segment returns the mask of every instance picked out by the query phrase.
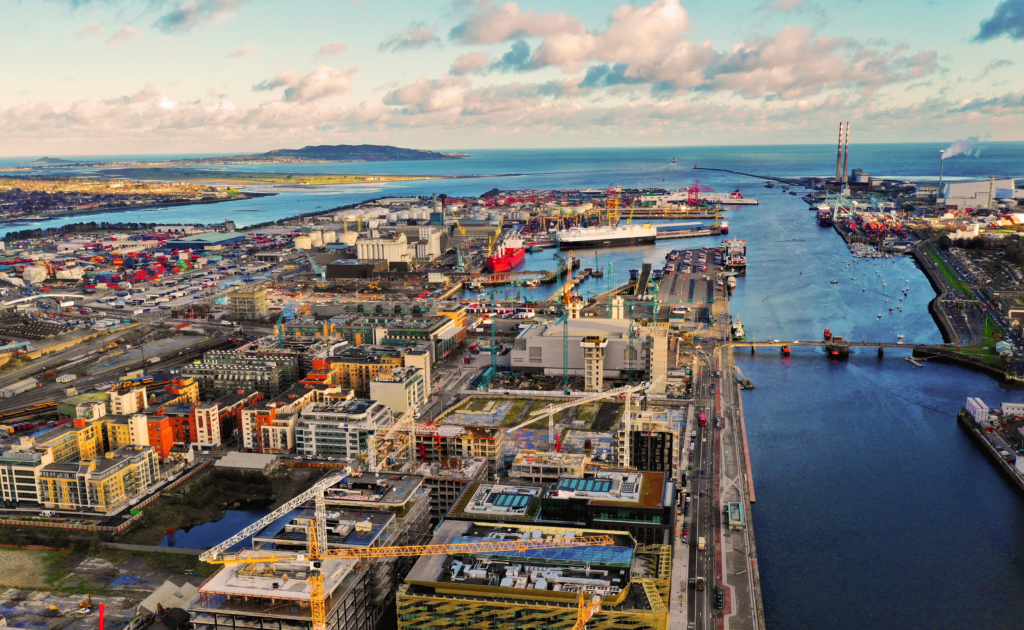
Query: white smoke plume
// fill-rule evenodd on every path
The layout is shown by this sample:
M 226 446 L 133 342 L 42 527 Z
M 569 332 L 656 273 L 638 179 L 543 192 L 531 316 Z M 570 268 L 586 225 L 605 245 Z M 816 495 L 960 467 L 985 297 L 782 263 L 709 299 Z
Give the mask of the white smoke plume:
M 947 149 L 943 150 L 941 158 L 943 160 L 962 154 L 976 157 L 980 151 L 975 150 L 980 138 L 971 136 L 965 139 L 958 139 L 951 145 Z

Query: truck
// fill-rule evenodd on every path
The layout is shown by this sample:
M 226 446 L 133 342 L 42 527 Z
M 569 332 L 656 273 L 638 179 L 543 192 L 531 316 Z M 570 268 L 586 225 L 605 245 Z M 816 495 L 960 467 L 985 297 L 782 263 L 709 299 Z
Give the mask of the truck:
M 698 548 L 703 551 L 706 547 L 706 541 L 704 537 L 699 537 L 698 540 Z
M 147 358 L 147 363 L 152 364 L 153 364 L 157 363 L 161 361 L 161 357 L 152 357 L 148 359 Z

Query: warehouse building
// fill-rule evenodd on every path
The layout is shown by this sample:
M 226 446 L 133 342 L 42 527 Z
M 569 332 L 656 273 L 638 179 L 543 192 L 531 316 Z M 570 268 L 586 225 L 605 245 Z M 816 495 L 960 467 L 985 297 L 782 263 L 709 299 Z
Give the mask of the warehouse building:
M 210 250 L 216 250 L 224 246 L 244 242 L 246 237 L 245 234 L 236 232 L 207 232 L 205 233 L 188 235 L 167 241 L 167 247 L 175 249 Z
M 375 260 L 337 259 L 324 266 L 327 279 L 371 279 L 377 274 L 388 272 L 388 262 L 384 260 Z

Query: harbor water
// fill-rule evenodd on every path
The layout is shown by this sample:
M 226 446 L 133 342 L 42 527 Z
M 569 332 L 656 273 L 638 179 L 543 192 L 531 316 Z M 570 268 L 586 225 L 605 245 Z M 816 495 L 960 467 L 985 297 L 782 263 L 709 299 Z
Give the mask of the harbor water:
M 757 498 L 752 511 L 767 624 L 771 630 L 1020 628 L 1024 602 L 1024 503 L 955 421 L 967 396 L 979 396 L 993 407 L 1003 401 L 1024 402 L 1024 392 L 1003 392 L 989 376 L 930 362 L 917 369 L 904 359 L 908 350 L 888 350 L 881 360 L 873 350 L 854 349 L 848 361 L 832 361 L 820 350 L 795 347 L 789 359 L 771 351 L 736 349 L 737 363 L 757 387 L 743 395 Z M 828 175 L 834 162 L 833 146 L 749 147 L 511 151 L 480 151 L 463 161 L 322 165 L 274 165 L 273 169 L 312 172 L 519 174 L 494 178 L 400 183 L 386 186 L 327 187 L 305 192 L 271 189 L 281 194 L 242 202 L 66 218 L 33 224 L 46 227 L 81 221 L 209 222 L 230 219 L 243 226 L 388 195 L 478 195 L 490 189 L 607 188 L 609 184 L 678 188 L 698 179 L 723 193 L 738 190 L 762 203 L 726 212 L 732 237 L 747 240 L 748 268 L 731 301 L 731 311 L 757 339 L 820 340 L 824 329 L 854 341 L 895 341 L 901 333 L 906 343 L 941 343 L 941 336 L 926 307 L 934 292 L 911 258 L 854 259 L 834 230 L 818 227 L 803 201 L 778 189 L 765 189 L 761 181 L 732 174 L 692 169 L 693 164 L 781 176 Z M 939 145 L 869 145 L 851 147 L 851 164 L 877 176 L 908 178 L 935 177 Z M 669 249 L 718 245 L 719 237 L 666 241 L 651 245 L 597 250 L 600 267 L 614 260 L 612 284 L 620 284 L 645 261 L 661 267 Z M 981 157 L 947 160 L 946 177 L 1020 176 L 1023 142 L 983 146 Z M 234 523 L 205 540 L 186 538 L 199 528 L 177 535 L 178 547 L 199 547 L 218 542 L 238 530 Z M 553 269 L 552 250 L 528 254 L 524 269 Z M 584 281 L 580 291 L 586 296 L 606 290 L 609 279 Z M 593 267 L 594 251 L 581 252 L 582 267 Z M 543 298 L 555 289 L 550 286 L 534 290 Z

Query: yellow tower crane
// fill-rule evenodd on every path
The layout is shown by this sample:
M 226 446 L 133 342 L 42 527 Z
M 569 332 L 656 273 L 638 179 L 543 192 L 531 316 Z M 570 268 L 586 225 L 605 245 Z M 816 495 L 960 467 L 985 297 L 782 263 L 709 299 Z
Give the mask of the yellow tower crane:
M 367 548 L 327 548 L 325 491 L 340 481 L 340 476 L 332 475 L 318 482 L 311 488 L 220 544 L 200 554 L 200 560 L 213 564 L 231 565 L 288 562 L 309 562 L 307 582 L 310 590 L 310 603 L 312 630 L 326 630 L 326 598 L 322 568 L 323 559 L 375 559 L 437 555 L 507 552 L 523 552 L 532 550 L 590 546 L 611 546 L 615 541 L 608 535 L 584 536 L 568 538 L 492 541 L 430 545 L 390 546 Z M 314 527 L 310 528 L 308 553 L 283 553 L 273 550 L 225 555 L 231 546 L 257 533 L 277 519 L 310 500 L 314 501 L 315 509 Z M 581 591 L 577 612 L 577 621 L 572 630 L 583 630 L 587 622 L 600 607 L 600 599 L 594 596 L 588 603 Z

